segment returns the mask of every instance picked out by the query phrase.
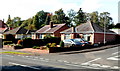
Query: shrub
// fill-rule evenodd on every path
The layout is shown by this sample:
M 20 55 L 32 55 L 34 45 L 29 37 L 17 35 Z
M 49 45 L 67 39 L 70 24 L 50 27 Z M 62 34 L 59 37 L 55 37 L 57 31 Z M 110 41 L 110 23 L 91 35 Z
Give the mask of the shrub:
M 23 45 L 21 44 L 23 44 L 23 40 L 18 40 L 17 44 Z
M 60 47 L 64 47 L 64 42 L 62 41 L 60 41 Z
M 56 43 L 52 43 L 50 47 L 56 47 L 57 46 Z
M 15 48 L 17 46 L 22 47 L 22 45 L 21 44 L 17 44 L 16 46 L 15 44 Z
M 46 47 L 40 47 L 41 50 L 48 50 L 50 48 Z
M 49 47 L 47 48 L 52 47 L 56 47 L 57 46 L 56 43 L 49 43 L 45 45 L 47 46 L 45 47 Z
M 31 48 L 35 49 L 39 49 L 41 47 L 37 46 L 34 46 Z
M 52 38 L 52 36 L 48 35 L 47 35 L 43 38 L 46 39 Z
M 4 40 L 3 45 L 13 44 L 13 42 L 11 41 L 5 41 Z

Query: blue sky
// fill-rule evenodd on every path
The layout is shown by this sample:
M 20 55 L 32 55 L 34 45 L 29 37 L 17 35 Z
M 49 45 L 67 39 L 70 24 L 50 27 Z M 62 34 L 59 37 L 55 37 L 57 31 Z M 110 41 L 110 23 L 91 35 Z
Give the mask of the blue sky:
M 120 1 L 120 0 L 1 0 L 0 3 L 1 3 L 0 6 L 0 17 L 1 21 L 3 19 L 5 19 L 5 21 L 7 20 L 9 13 L 11 16 L 11 18 L 13 18 L 17 16 L 22 18 L 22 20 L 28 19 L 29 18 L 35 15 L 38 11 L 42 10 L 53 13 L 55 11 L 61 8 L 63 9 L 66 14 L 68 10 L 73 9 L 76 11 L 78 11 L 80 7 L 81 8 L 82 8 L 84 12 L 86 12 L 90 13 L 94 11 L 98 11 L 99 13 L 102 12 L 108 12 L 112 14 L 110 15 L 113 19 L 113 20 L 116 24 L 118 21 L 118 1 Z

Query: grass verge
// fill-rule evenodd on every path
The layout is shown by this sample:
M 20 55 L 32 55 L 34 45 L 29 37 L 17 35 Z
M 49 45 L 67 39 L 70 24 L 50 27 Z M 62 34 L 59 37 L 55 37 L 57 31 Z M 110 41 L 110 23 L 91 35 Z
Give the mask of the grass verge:
M 16 52 L 11 51 L 7 51 L 5 52 L 0 52 L 1 55 L 2 53 L 5 54 L 3 53 L 8 54 L 17 54 L 26 55 L 30 55 L 30 53 Z

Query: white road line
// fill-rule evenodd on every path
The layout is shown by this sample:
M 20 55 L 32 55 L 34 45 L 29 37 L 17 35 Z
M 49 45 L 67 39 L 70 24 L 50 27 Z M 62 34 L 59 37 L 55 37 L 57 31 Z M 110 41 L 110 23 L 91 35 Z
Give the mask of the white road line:
M 6 56 L 13 57 L 15 56 L 10 55 L 6 55 Z
M 120 51 L 113 53 L 111 54 L 114 55 L 120 53 Z
M 40 58 L 42 60 L 45 58 Z
M 102 58 L 97 58 L 95 59 L 94 59 L 90 61 L 83 63 L 82 64 L 82 65 L 86 65 L 90 64 L 90 63 L 98 60 Z
M 42 70 L 39 68 L 33 67 L 21 64 L 10 62 L 8 63 L 10 64 L 20 66 L 29 68 L 38 70 Z
M 116 61 L 120 60 L 119 58 L 114 57 L 110 57 L 106 59 L 109 60 L 115 60 Z

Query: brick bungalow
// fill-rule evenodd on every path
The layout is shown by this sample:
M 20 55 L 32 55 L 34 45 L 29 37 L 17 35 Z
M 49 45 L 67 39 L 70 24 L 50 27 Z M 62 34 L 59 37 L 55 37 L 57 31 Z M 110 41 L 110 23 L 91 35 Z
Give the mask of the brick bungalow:
M 4 33 L 3 32 L 4 38 L 5 39 L 10 39 L 8 38 L 18 39 L 27 38 L 31 38 L 31 32 L 33 32 L 33 31 L 25 29 L 22 27 L 19 27 L 15 28 Z
M 94 23 L 91 23 L 89 20 L 88 22 L 80 25 L 74 28 L 75 27 L 72 27 L 68 29 L 61 32 L 61 40 L 67 39 L 82 38 L 86 39 L 88 41 L 92 42 L 93 44 L 96 43 L 104 43 L 104 28 L 103 28 L 98 25 Z M 105 35 L 105 40 L 106 42 L 110 42 L 115 41 L 116 37 L 116 33 L 113 32 L 109 30 L 106 30 Z
M 45 26 L 38 30 L 34 33 L 33 32 L 32 39 L 43 39 L 45 37 L 43 36 L 49 35 L 55 37 L 61 37 L 61 36 L 60 32 L 69 28 L 65 23 L 63 24 L 53 24 L 53 22 L 49 22 L 51 23 L 49 25 L 45 25 Z
M 0 39 L 4 38 L 3 37 L 3 33 L 9 30 L 8 26 L 1 20 L 0 21 Z

